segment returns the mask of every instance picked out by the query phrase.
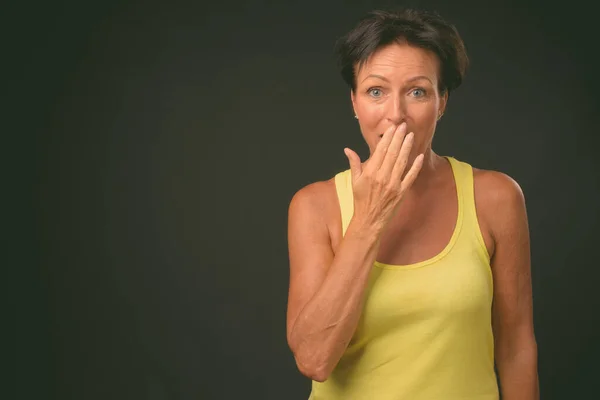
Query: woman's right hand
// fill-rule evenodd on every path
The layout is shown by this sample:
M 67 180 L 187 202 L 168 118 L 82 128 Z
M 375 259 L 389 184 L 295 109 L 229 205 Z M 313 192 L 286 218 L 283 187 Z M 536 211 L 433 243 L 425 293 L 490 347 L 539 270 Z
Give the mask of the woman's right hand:
M 383 229 L 392 218 L 396 212 L 405 192 L 411 187 L 422 167 L 424 155 L 418 154 L 406 176 L 402 179 L 403 174 L 407 166 L 410 153 L 413 146 L 414 136 L 413 132 L 406 134 L 406 124 L 404 122 L 397 127 L 393 125 L 386 130 L 378 144 L 371 158 L 362 166 L 359 155 L 347 147 L 343 150 L 349 160 L 351 172 L 354 200 L 354 218 L 358 218 L 363 222 L 375 227 Z

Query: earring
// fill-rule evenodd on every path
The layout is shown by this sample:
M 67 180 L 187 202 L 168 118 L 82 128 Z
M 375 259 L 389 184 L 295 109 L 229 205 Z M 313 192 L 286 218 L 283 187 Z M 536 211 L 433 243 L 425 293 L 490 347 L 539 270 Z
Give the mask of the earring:
M 440 113 L 437 119 L 440 120 L 444 114 L 445 113 Z
M 353 116 L 355 117 L 353 118 L 358 119 L 358 116 L 356 115 Z

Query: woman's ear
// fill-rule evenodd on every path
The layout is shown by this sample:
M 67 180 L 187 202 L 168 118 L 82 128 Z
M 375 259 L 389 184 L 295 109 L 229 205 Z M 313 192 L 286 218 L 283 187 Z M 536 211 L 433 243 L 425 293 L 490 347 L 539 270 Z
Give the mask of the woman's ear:
M 440 99 L 439 109 L 439 113 L 442 114 L 444 114 L 446 109 L 449 93 L 447 89 L 446 89 L 443 95 Z
M 353 89 L 350 90 L 351 99 L 354 115 L 357 116 L 356 109 L 356 105 L 355 100 L 356 102 L 355 94 Z

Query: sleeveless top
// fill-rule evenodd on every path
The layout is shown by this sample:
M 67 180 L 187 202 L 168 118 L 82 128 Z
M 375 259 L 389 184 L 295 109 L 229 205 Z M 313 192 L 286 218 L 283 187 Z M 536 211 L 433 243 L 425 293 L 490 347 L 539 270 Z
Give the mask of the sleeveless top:
M 451 157 L 446 157 L 452 168 L 458 200 L 458 215 L 451 239 L 444 249 L 433 258 L 409 265 L 392 265 L 375 261 L 369 277 L 364 306 L 357 328 L 344 354 L 326 382 L 312 381 L 311 400 L 499 400 L 499 392 L 494 365 L 494 345 L 491 314 L 493 283 L 489 256 L 478 223 L 475 207 L 472 166 Z M 353 214 L 353 198 L 350 168 L 335 175 L 335 185 L 341 209 L 342 225 L 344 236 Z

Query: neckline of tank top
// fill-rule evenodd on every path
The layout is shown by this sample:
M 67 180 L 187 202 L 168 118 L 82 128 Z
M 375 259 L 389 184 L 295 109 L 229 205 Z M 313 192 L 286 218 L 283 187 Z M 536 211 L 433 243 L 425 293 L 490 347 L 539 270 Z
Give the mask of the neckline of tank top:
M 436 255 L 428 259 L 409 264 L 393 264 L 383 263 L 375 260 L 373 265 L 378 268 L 389 270 L 404 270 L 420 268 L 434 263 L 445 257 L 453 248 L 457 240 L 462 227 L 463 220 L 464 208 L 461 177 L 458 171 L 459 166 L 457 161 L 454 157 L 448 156 L 443 156 L 450 164 L 454 179 L 457 198 L 457 206 L 458 210 L 454 228 L 451 238 L 443 250 Z

